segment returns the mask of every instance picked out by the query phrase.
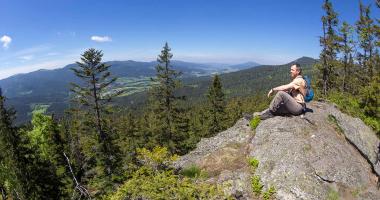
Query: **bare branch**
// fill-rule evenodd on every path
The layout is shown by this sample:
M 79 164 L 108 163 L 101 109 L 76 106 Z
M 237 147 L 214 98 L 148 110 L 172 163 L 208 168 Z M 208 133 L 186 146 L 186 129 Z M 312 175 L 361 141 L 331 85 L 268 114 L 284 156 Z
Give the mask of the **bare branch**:
M 72 198 L 73 200 L 75 196 L 75 192 L 78 191 L 80 195 L 79 198 L 80 200 L 82 196 L 84 196 L 91 200 L 91 197 L 88 191 L 84 186 L 80 185 L 75 176 L 72 169 L 69 158 L 67 156 L 64 151 L 63 154 L 65 157 L 69 167 L 71 173 L 73 177 L 73 179 L 76 185 L 72 196 Z

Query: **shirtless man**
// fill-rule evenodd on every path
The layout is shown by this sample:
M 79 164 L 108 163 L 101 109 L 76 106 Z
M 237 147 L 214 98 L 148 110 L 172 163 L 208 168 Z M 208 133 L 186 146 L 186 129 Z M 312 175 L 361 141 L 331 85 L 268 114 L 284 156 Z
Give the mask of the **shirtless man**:
M 270 118 L 276 115 L 283 115 L 287 114 L 298 115 L 302 114 L 302 113 L 305 108 L 305 100 L 304 98 L 306 94 L 306 81 L 302 77 L 302 70 L 300 64 L 296 63 L 296 64 L 291 65 L 290 72 L 292 78 L 292 82 L 288 84 L 279 86 L 271 89 L 268 93 L 268 99 L 274 92 L 278 92 L 277 93 L 271 102 L 269 108 L 265 110 L 260 113 L 255 113 L 254 116 L 259 116 L 262 120 Z

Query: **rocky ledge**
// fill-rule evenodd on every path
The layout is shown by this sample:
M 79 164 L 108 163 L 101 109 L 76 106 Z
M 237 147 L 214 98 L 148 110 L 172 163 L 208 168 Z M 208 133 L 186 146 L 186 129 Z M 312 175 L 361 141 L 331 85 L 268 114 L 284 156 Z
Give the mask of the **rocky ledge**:
M 309 111 L 303 116 L 284 117 L 280 116 L 262 121 L 253 132 L 247 120 L 241 119 L 232 127 L 211 138 L 202 139 L 195 150 L 181 157 L 175 164 L 177 168 L 186 168 L 194 164 L 207 173 L 206 181 L 223 185 L 226 193 L 231 195 L 237 199 L 259 199 L 252 191 L 251 181 L 252 171 L 248 163 L 249 158 L 256 158 L 260 163 L 254 174 L 260 177 L 265 189 L 272 185 L 277 190 L 273 198 L 280 199 L 326 199 L 330 198 L 349 199 L 380 199 L 380 192 L 378 185 L 380 174 L 380 165 L 378 161 L 379 150 L 378 146 L 380 141 L 373 131 L 359 119 L 351 117 L 341 112 L 332 104 L 321 102 L 312 102 L 308 104 Z

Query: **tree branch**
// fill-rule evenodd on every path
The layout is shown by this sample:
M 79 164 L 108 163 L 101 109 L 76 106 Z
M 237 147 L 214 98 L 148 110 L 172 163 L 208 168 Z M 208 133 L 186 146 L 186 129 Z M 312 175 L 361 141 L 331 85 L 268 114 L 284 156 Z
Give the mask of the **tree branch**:
M 65 157 L 69 167 L 71 173 L 73 177 L 73 179 L 76 185 L 72 196 L 72 199 L 74 199 L 75 195 L 75 191 L 78 191 L 80 195 L 81 198 L 82 194 L 84 196 L 91 200 L 91 197 L 88 191 L 84 186 L 80 185 L 75 176 L 72 169 L 69 158 L 67 156 L 64 151 L 63 153 L 64 157 Z

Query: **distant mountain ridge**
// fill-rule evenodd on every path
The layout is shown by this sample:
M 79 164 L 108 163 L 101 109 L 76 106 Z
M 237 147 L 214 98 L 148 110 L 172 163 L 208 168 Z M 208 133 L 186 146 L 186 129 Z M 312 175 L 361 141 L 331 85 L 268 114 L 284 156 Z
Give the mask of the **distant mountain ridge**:
M 0 80 L 0 85 L 3 90 L 5 95 L 9 98 L 24 96 L 26 94 L 41 95 L 39 91 L 43 91 L 42 95 L 50 92 L 56 93 L 58 91 L 62 91 L 67 90 L 68 83 L 73 82 L 77 82 L 78 80 L 70 69 L 76 66 L 76 64 L 69 64 L 62 68 L 50 70 L 39 70 L 32 72 L 23 74 L 19 74 Z M 219 67 L 215 65 L 209 64 L 195 63 L 173 60 L 171 64 L 175 70 L 181 71 L 183 74 L 183 78 L 197 76 L 209 75 L 216 72 L 221 73 L 225 71 L 229 72 L 257 66 L 258 64 L 253 62 L 236 65 L 219 64 L 226 67 Z M 155 75 L 155 66 L 159 63 L 155 61 L 149 62 L 142 62 L 130 60 L 125 61 L 110 61 L 105 64 L 111 65 L 110 69 L 111 75 L 119 77 L 138 77 L 145 76 L 149 77 Z M 44 87 L 49 84 L 49 89 Z
M 301 65 L 304 75 L 309 75 L 312 79 L 312 68 L 318 60 L 308 57 L 302 57 L 286 64 L 280 65 L 263 65 L 241 70 L 228 73 L 221 74 L 220 76 L 225 93 L 230 97 L 239 96 L 244 96 L 255 95 L 259 93 L 267 92 L 267 90 L 276 86 L 284 84 L 290 82 L 290 65 L 294 63 L 298 63 Z M 181 92 L 194 97 L 195 96 L 199 97 L 205 94 L 211 82 L 211 77 L 203 77 L 193 78 L 189 77 L 191 78 L 184 79 L 185 85 L 193 85 L 193 87 L 186 88 L 186 90 Z
M 46 107 L 48 112 L 52 112 L 59 116 L 67 108 L 69 100 L 69 82 L 78 82 L 78 79 L 70 69 L 77 65 L 71 64 L 63 68 L 52 70 L 41 70 L 25 74 L 16 75 L 0 81 L 0 87 L 2 87 L 4 95 L 8 98 L 10 105 L 14 106 L 17 112 L 17 122 L 24 122 L 30 119 L 31 115 L 31 111 L 37 107 Z M 273 69 L 281 68 L 288 65 L 264 65 L 258 66 L 250 62 L 237 65 L 229 65 L 218 67 L 212 64 L 203 64 L 172 60 L 173 68 L 183 72 L 184 89 L 179 90 L 188 96 L 196 98 L 202 96 L 207 89 L 213 73 L 217 73 L 221 74 L 222 82 L 228 96 L 245 95 L 250 94 L 254 91 L 261 90 L 266 87 L 256 87 L 252 89 L 254 85 L 263 84 L 267 80 L 262 80 L 257 75 L 261 73 L 274 72 Z M 118 81 L 115 83 L 115 87 L 128 89 L 127 96 L 117 99 L 117 103 L 127 106 L 131 104 L 137 104 L 144 99 L 140 97 L 146 95 L 143 91 L 150 85 L 149 77 L 155 75 L 155 67 L 158 62 L 140 62 L 128 60 L 130 61 L 110 61 L 105 63 L 111 65 L 110 70 L 113 76 L 119 77 Z M 310 66 L 317 61 L 312 58 L 304 57 L 295 61 Z M 281 77 L 274 76 L 275 80 L 286 79 L 288 67 L 286 67 L 286 73 L 281 72 Z M 277 83 L 272 81 L 271 84 Z M 185 86 L 190 84 L 191 87 Z

